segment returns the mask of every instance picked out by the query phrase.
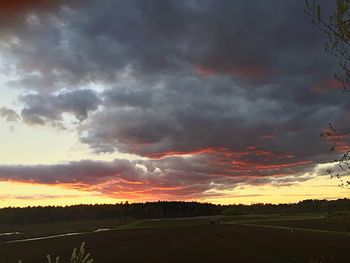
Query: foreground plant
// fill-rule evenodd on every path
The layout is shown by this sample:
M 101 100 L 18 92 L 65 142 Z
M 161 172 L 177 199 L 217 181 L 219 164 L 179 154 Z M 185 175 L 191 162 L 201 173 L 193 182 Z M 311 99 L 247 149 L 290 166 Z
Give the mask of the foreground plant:
M 93 261 L 93 259 L 89 259 L 90 257 L 90 253 L 86 253 L 84 246 L 85 246 L 85 242 L 83 242 L 78 252 L 76 248 L 74 248 L 70 261 L 70 263 L 92 263 Z
M 85 247 L 85 243 L 84 241 L 81 245 L 79 250 L 76 249 L 78 248 L 74 248 L 69 263 L 93 263 L 94 260 L 90 258 L 90 253 L 86 253 Z M 47 255 L 47 257 L 48 263 L 59 263 L 59 256 L 58 256 L 53 260 L 50 255 Z M 22 263 L 21 259 L 18 263 Z

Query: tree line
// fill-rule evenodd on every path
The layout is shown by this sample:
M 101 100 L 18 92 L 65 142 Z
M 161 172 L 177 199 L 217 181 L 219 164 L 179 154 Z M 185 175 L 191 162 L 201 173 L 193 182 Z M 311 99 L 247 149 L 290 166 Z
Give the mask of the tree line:
M 61 207 L 57 206 L 43 206 L 20 208 L 14 208 L 10 207 L 0 209 L 0 224 L 24 224 L 47 223 L 67 221 L 89 220 L 110 219 L 146 219 L 165 218 L 188 217 L 218 215 L 241 215 L 264 214 L 281 214 L 304 213 L 320 213 L 331 214 L 339 211 L 350 210 L 350 199 L 339 199 L 334 201 L 320 200 L 307 200 L 292 204 L 277 204 L 227 205 L 217 205 L 208 203 L 190 202 L 169 202 L 165 201 L 138 203 L 128 203 L 89 205 L 78 205 Z

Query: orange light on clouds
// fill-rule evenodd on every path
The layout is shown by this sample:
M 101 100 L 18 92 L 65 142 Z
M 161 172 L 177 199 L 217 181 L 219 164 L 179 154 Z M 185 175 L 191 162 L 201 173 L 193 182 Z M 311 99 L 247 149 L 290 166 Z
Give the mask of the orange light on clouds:
M 110 204 L 128 201 L 131 202 L 139 202 L 165 200 L 178 200 L 208 202 L 219 204 L 229 204 L 276 203 L 291 203 L 306 199 L 328 199 L 345 198 L 349 196 L 350 190 L 345 188 L 338 187 L 337 181 L 332 179 L 328 176 L 314 176 L 314 178 L 305 182 L 289 184 L 269 184 L 251 185 L 241 184 L 231 189 L 222 190 L 214 188 L 203 193 L 202 197 L 194 196 L 185 196 L 182 198 L 177 198 L 171 195 L 171 192 L 181 189 L 181 187 L 155 187 L 125 190 L 121 192 L 102 194 L 92 189 L 73 189 L 68 186 L 58 185 L 53 186 L 51 185 L 35 184 L 16 182 L 0 182 L 0 207 L 9 207 L 44 206 L 48 205 L 61 206 L 79 204 L 94 204 L 103 203 Z M 161 195 L 158 191 L 162 191 Z

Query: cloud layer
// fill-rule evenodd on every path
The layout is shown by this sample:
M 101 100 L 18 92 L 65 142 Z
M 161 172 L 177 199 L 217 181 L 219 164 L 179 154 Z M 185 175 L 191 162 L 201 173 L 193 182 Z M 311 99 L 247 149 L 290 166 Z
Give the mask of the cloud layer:
M 0 56 L 8 63 L 7 72 L 18 76 L 9 84 L 23 92 L 19 99 L 22 106 L 21 117 L 28 125 L 64 127 L 68 124 L 65 115 L 73 115 L 76 130 L 81 142 L 86 144 L 97 154 L 104 152 L 122 152 L 135 154 L 140 157 L 137 161 L 119 160 L 109 163 L 90 161 L 48 166 L 0 166 L 0 177 L 4 180 L 15 180 L 39 183 L 60 183 L 97 189 L 110 195 L 139 195 L 172 198 L 201 197 L 216 188 L 231 189 L 242 183 L 248 184 L 299 181 L 301 174 L 311 171 L 316 164 L 327 161 L 326 146 L 321 142 L 318 135 L 329 121 L 344 123 L 348 118 L 349 100 L 343 99 L 343 94 L 334 91 L 338 84 L 332 80 L 332 73 L 339 70 L 336 61 L 323 51 L 324 35 L 312 25 L 303 11 L 304 1 L 261 1 L 252 3 L 245 1 L 167 1 L 122 1 L 102 0 L 98 4 L 94 1 L 75 2 L 65 1 L 21 1 L 6 7 L 17 20 L 12 22 L 2 19 L 0 25 L 3 37 L 0 42 Z M 20 120 L 14 111 L 3 108 L 1 116 L 10 120 Z M 332 8 L 331 4 L 325 2 L 326 8 Z
M 225 156 L 228 152 L 216 153 L 205 151 L 194 155 L 176 156 L 155 160 L 135 160 L 131 161 L 120 159 L 108 162 L 85 160 L 55 165 L 0 166 L 0 177 L 2 181 L 12 181 L 27 182 L 37 184 L 60 185 L 71 188 L 99 192 L 112 197 L 139 200 L 179 199 L 190 200 L 211 196 L 220 196 L 220 192 L 224 190 L 231 190 L 242 184 L 260 185 L 269 183 L 282 186 L 304 181 L 310 179 L 302 175 L 309 167 L 310 163 L 308 162 L 282 164 L 278 163 L 260 164 L 252 169 L 252 163 L 243 162 L 230 163 Z M 287 176 L 292 168 L 294 176 Z

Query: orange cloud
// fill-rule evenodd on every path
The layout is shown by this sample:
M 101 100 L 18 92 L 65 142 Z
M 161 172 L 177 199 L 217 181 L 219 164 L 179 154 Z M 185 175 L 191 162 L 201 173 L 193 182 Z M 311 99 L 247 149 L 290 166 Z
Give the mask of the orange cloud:
M 274 152 L 252 145 L 237 151 L 222 147 L 212 147 L 197 149 L 190 151 L 173 151 L 150 154 L 150 159 L 129 161 L 120 159 L 111 162 L 93 161 L 84 161 L 53 165 L 9 166 L 0 166 L 0 180 L 5 181 L 19 182 L 43 185 L 59 186 L 65 188 L 98 193 L 108 197 L 133 200 L 172 200 L 179 199 L 183 200 L 202 199 L 209 190 L 221 190 L 232 189 L 241 184 L 268 184 L 277 179 L 283 181 L 283 177 L 302 173 L 313 162 L 302 160 L 293 160 L 293 155 Z
M 173 151 L 154 153 L 150 154 L 148 157 L 155 159 L 160 159 L 165 157 L 176 156 L 187 156 L 191 155 L 208 154 L 220 154 L 229 157 L 233 155 L 233 153 L 229 150 L 225 148 L 217 147 L 210 147 L 208 148 L 204 148 L 196 150 L 186 152 L 184 151 Z
M 284 168 L 286 168 L 298 166 L 307 165 L 312 163 L 312 161 L 302 161 L 290 163 L 272 164 L 264 164 L 255 162 L 239 161 L 233 161 L 233 165 L 235 166 L 235 170 L 238 171 L 254 171 L 273 170 L 280 170 Z
M 203 148 L 195 150 L 189 151 L 168 151 L 149 154 L 148 157 L 154 159 L 160 159 L 173 156 L 182 156 L 199 155 L 206 154 L 219 155 L 223 156 L 227 158 L 236 158 L 246 156 L 263 156 L 279 158 L 293 158 L 293 155 L 286 155 L 276 154 L 269 151 L 259 149 L 255 146 L 248 146 L 242 151 L 233 151 L 223 147 L 213 147 Z

